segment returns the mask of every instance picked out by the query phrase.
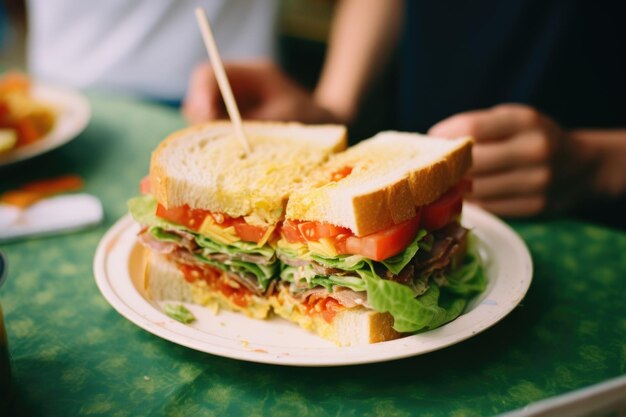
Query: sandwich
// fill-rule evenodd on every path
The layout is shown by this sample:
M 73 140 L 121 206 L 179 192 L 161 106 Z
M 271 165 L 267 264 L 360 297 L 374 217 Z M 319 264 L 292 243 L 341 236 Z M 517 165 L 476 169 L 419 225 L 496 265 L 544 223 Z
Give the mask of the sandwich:
M 471 185 L 464 177 L 471 164 L 471 138 L 444 140 L 411 133 L 383 132 L 344 151 L 346 130 L 340 126 L 312 126 L 256 122 L 245 125 L 253 153 L 244 157 L 228 123 L 212 123 L 174 133 L 153 152 L 150 171 L 150 194 L 129 201 L 130 212 L 143 227 L 138 239 L 149 249 L 144 284 L 152 299 L 190 301 L 213 309 L 226 308 L 260 319 L 278 315 L 342 346 L 388 341 L 406 334 L 435 329 L 463 313 L 468 300 L 485 289 L 485 279 L 470 231 L 460 225 L 463 195 Z
M 252 149 L 250 155 L 245 155 L 235 137 L 229 122 L 214 122 L 173 133 L 156 148 L 152 155 L 147 185 L 142 188 L 149 193 L 129 201 L 129 209 L 135 220 L 142 225 L 139 240 L 148 249 L 145 288 L 154 300 L 170 299 L 197 303 L 215 310 L 223 308 L 244 313 L 255 318 L 267 318 L 271 308 L 269 297 L 273 290 L 280 267 L 272 244 L 283 216 L 288 196 L 314 170 L 327 160 L 330 154 L 346 148 L 346 127 L 335 125 L 306 126 L 294 123 L 246 123 L 245 127 Z
M 289 198 L 280 237 L 276 244 L 278 257 L 282 264 L 280 280 L 271 304 L 275 313 L 342 345 L 373 343 L 399 337 L 403 334 L 433 329 L 452 320 L 462 313 L 469 299 L 485 289 L 485 278 L 469 231 L 460 224 L 463 196 L 472 184 L 463 178 L 471 164 L 471 138 L 443 140 L 410 133 L 384 132 L 334 156 Z

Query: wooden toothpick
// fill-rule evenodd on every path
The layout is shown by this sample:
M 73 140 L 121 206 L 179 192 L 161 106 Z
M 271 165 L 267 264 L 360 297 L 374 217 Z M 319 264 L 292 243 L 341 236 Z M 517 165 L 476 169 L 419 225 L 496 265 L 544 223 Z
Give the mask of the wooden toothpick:
M 231 87 L 225 72 L 223 64 L 208 20 L 205 11 L 201 8 L 196 8 L 195 13 L 210 60 L 212 66 L 228 113 L 234 128 L 236 136 L 240 141 L 247 155 L 251 152 L 251 148 L 244 131 L 240 113 L 233 95 Z

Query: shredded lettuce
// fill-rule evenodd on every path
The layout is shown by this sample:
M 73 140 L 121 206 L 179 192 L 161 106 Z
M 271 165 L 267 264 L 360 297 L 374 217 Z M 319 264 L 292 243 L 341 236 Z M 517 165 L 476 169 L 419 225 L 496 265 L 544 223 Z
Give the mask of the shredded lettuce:
M 446 276 L 447 285 L 440 287 L 432 281 L 426 293 L 416 297 L 410 287 L 391 281 L 382 279 L 371 271 L 362 270 L 358 272 L 366 283 L 367 287 L 368 303 L 376 310 L 382 312 L 389 312 L 394 318 L 394 329 L 400 332 L 417 332 L 436 328 L 458 317 L 464 310 L 469 300 L 475 295 L 482 292 L 486 287 L 486 279 L 474 238 L 471 234 L 468 243 L 468 254 L 463 264 L 454 271 Z
M 189 324 L 195 321 L 196 318 L 184 305 L 180 304 L 175 305 L 173 304 L 164 304 L 164 313 L 173 319 L 178 321 L 184 324 Z
M 340 269 L 348 271 L 356 271 L 368 267 L 370 261 L 366 258 L 362 256 L 356 255 L 339 255 L 335 257 L 325 257 L 318 254 L 311 254 L 311 258 L 320 264 L 327 267 L 332 268 Z
M 394 329 L 400 332 L 414 332 L 437 328 L 459 316 L 467 304 L 465 299 L 457 298 L 446 306 L 439 305 L 440 289 L 437 285 L 431 284 L 426 292 L 417 298 L 409 287 L 393 281 L 385 280 L 368 271 L 358 271 L 367 285 L 368 302 L 374 310 L 381 312 L 389 312 L 394 318 Z
M 401 272 L 404 267 L 410 263 L 410 262 L 415 256 L 419 249 L 421 249 L 420 241 L 427 235 L 427 231 L 423 229 L 420 229 L 416 237 L 410 245 L 402 252 L 394 256 L 384 260 L 381 263 L 386 266 L 388 270 L 397 275 Z
M 258 255 L 270 260 L 274 256 L 275 252 L 273 248 L 269 245 L 259 246 L 252 242 L 239 241 L 228 245 L 216 242 L 205 236 L 196 234 L 196 242 L 200 246 L 208 250 L 209 253 L 220 253 L 235 256 L 242 254 Z
M 328 278 L 330 282 L 336 285 L 349 288 L 355 291 L 365 291 L 367 287 L 365 281 L 358 277 L 348 276 L 331 275 Z
M 446 289 L 455 294 L 462 296 L 470 296 L 482 292 L 486 287 L 487 283 L 480 256 L 478 252 L 476 239 L 473 234 L 469 234 L 468 239 L 468 252 L 464 263 L 446 276 L 448 283 Z
M 301 282 L 305 280 L 311 288 L 318 284 L 330 290 L 333 286 L 338 285 L 350 288 L 356 291 L 366 291 L 368 302 L 375 311 L 388 312 L 394 317 L 394 328 L 401 332 L 417 332 L 436 328 L 458 317 L 464 310 L 470 298 L 486 289 L 486 281 L 480 258 L 477 252 L 475 241 L 471 234 L 468 243 L 468 253 L 464 262 L 456 270 L 445 277 L 446 286 L 440 287 L 428 277 L 416 277 L 410 286 L 384 279 L 375 272 L 383 266 L 394 274 L 400 273 L 410 262 L 419 250 L 432 250 L 433 237 L 422 229 L 411 244 L 401 253 L 379 263 L 357 255 L 342 255 L 332 258 L 311 254 L 312 259 L 327 267 L 356 272 L 360 278 L 355 277 L 331 275 L 327 277 L 317 275 L 307 266 L 301 268 L 300 273 L 296 267 L 286 267 L 281 275 L 282 279 L 294 283 L 299 276 Z
M 180 243 L 182 239 L 179 235 L 165 231 L 165 230 L 159 227 L 153 227 L 149 229 L 149 233 L 155 238 L 161 241 L 164 241 L 176 243 Z

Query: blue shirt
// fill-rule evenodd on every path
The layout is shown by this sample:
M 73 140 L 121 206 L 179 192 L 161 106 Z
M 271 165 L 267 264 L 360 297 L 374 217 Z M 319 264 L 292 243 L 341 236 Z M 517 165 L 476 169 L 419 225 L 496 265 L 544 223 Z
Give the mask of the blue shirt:
M 435 123 L 455 113 L 488 107 L 505 102 L 517 102 L 532 105 L 552 117 L 565 128 L 626 126 L 626 1 L 526 0 L 444 0 L 422 1 L 408 0 L 400 66 L 396 128 L 424 132 Z

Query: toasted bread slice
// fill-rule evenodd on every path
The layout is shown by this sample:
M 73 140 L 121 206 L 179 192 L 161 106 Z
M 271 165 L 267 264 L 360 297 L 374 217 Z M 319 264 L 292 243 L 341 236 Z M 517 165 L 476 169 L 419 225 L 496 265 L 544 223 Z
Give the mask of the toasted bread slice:
M 333 156 L 324 166 L 311 174 L 308 181 L 291 194 L 286 211 L 287 219 L 325 222 L 351 229 L 358 236 L 363 236 L 389 227 L 415 217 L 418 207 L 431 203 L 462 178 L 471 165 L 472 138 L 461 138 L 453 140 L 439 139 L 418 134 L 389 131 L 380 133 L 374 137 Z M 336 173 L 349 174 L 337 180 Z
M 285 204 L 290 193 L 328 158 L 330 154 L 346 148 L 346 128 L 339 125 L 304 125 L 296 123 L 256 122 L 245 122 L 244 129 L 252 149 L 250 154 L 246 156 L 241 145 L 234 135 L 231 122 L 219 121 L 191 127 L 174 133 L 164 140 L 152 154 L 150 172 L 151 190 L 158 202 L 168 208 L 186 205 L 193 208 L 228 214 L 233 217 L 254 216 L 261 222 L 274 224 L 284 215 Z
M 305 329 L 313 332 L 324 338 L 329 340 L 340 346 L 349 346 L 371 344 L 395 339 L 404 336 L 392 328 L 394 322 L 393 317 L 388 313 L 381 313 L 359 306 L 338 311 L 329 321 L 325 320 L 322 314 L 316 313 L 307 313 L 305 306 L 293 297 L 285 286 L 271 298 L 272 309 L 276 314 L 296 324 Z
M 215 312 L 224 309 L 243 313 L 250 317 L 260 319 L 266 318 L 270 313 L 271 308 L 270 301 L 266 298 L 254 295 L 250 296 L 245 307 L 241 305 L 221 292 L 210 288 L 204 280 L 198 280 L 191 282 L 185 280 L 184 274 L 179 270 L 174 262 L 163 256 L 147 250 L 146 253 L 147 259 L 144 277 L 144 288 L 151 299 L 157 301 L 171 301 L 190 302 L 207 307 Z

